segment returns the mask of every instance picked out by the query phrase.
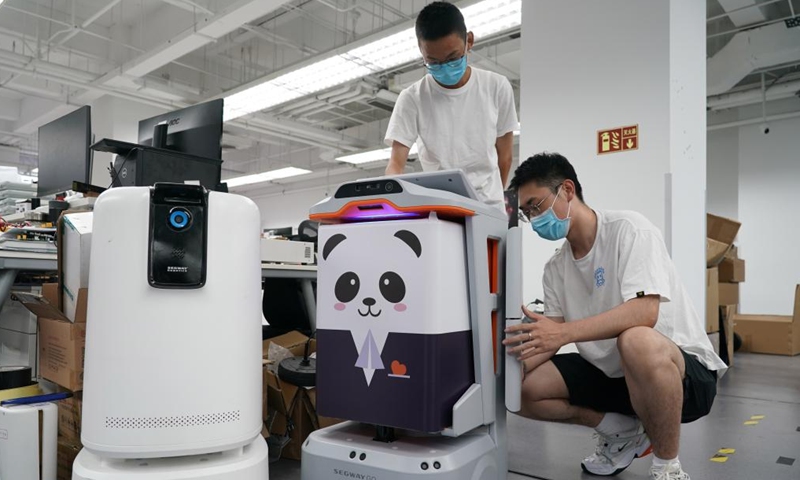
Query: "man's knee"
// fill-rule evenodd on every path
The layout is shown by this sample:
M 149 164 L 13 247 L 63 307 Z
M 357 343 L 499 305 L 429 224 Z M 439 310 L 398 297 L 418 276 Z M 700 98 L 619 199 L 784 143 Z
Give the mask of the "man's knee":
M 549 399 L 568 398 L 568 391 L 565 383 L 559 371 L 551 361 L 547 361 L 526 375 L 522 385 L 522 399 L 523 403 L 531 403 Z
M 638 370 L 649 370 L 660 368 L 673 362 L 673 352 L 669 341 L 657 331 L 649 327 L 633 327 L 623 332 L 617 339 L 617 347 L 622 360 L 623 368 L 626 372 L 634 372 Z

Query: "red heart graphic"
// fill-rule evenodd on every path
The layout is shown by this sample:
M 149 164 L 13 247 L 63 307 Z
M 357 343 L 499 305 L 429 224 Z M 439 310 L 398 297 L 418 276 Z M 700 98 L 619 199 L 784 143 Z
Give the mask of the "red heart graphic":
M 394 360 L 391 364 L 391 369 L 393 374 L 396 375 L 406 375 L 407 371 L 407 367 L 403 364 L 396 360 Z

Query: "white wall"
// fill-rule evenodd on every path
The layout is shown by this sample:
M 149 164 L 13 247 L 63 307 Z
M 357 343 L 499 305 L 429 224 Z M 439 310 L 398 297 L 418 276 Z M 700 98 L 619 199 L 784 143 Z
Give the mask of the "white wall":
M 704 305 L 704 271 L 705 101 L 704 97 L 705 77 L 696 73 L 705 69 L 704 51 L 698 51 L 697 45 L 705 45 L 705 5 L 687 0 L 672 0 L 668 2 L 640 2 L 633 0 L 609 0 L 602 2 L 579 0 L 541 0 L 522 4 L 522 46 L 525 60 L 522 65 L 520 160 L 543 150 L 556 151 L 566 156 L 575 167 L 589 206 L 598 209 L 629 209 L 639 211 L 665 232 L 666 240 L 679 239 L 673 253 L 679 272 L 696 305 Z M 541 277 L 543 266 L 558 245 L 539 239 L 532 232 L 526 236 L 523 254 L 525 260 L 524 285 L 526 301 L 541 295 Z M 640 129 L 640 150 L 597 156 L 596 137 L 598 130 L 638 124 Z M 681 197 L 665 195 L 665 177 L 668 172 L 673 174 L 673 188 Z M 667 211 L 674 219 L 668 232 Z M 577 37 L 563 32 L 582 32 Z M 686 49 L 687 41 L 695 46 Z
M 308 219 L 309 211 L 311 207 L 326 197 L 328 193 L 332 194 L 336 188 L 320 187 L 303 191 L 259 197 L 251 197 L 260 209 L 262 224 L 262 229 L 267 228 L 296 227 L 304 220 Z
M 757 125 L 739 128 L 739 168 L 738 213 L 742 226 L 739 233 L 740 253 L 746 262 L 746 281 L 741 287 L 741 308 L 744 313 L 792 315 L 795 285 L 800 283 L 800 250 L 797 245 L 800 234 L 800 216 L 797 212 L 800 200 L 800 117 L 778 122 L 770 122 L 771 131 L 769 135 L 763 135 Z

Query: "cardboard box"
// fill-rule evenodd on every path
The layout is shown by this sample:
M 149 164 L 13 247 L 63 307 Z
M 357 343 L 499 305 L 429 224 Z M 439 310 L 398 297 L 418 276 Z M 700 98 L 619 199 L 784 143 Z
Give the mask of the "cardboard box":
M 741 223 L 735 220 L 711 214 L 707 214 L 707 237 L 725 243 L 730 246 L 732 246 L 735 239 L 741 226 Z
M 706 283 L 706 319 L 705 321 L 707 333 L 719 332 L 719 292 L 718 271 L 717 267 L 707 268 Z
M 737 259 L 739 258 L 738 253 L 738 248 L 736 245 L 732 245 L 728 251 L 725 256 L 725 258 L 732 259 Z
M 740 303 L 739 296 L 739 283 L 729 283 L 719 282 L 719 305 L 737 305 Z
M 320 417 L 316 412 L 316 388 L 301 388 L 284 381 L 264 367 L 264 381 L 267 386 L 267 400 L 270 424 L 268 425 L 269 435 L 279 437 L 289 436 L 290 440 L 281 453 L 280 457 L 301 460 L 302 445 L 310 433 L 319 428 L 336 424 L 341 420 Z M 288 349 L 296 356 L 303 355 L 308 337 L 298 332 L 291 332 L 284 335 L 263 341 L 263 356 L 267 357 L 270 343 L 274 343 Z M 316 353 L 316 340 L 312 339 L 309 344 L 309 353 Z
M 39 372 L 41 377 L 71 391 L 82 391 L 83 383 L 86 327 L 84 323 L 71 323 L 61 320 L 45 318 L 39 318 Z
M 80 443 L 76 443 L 62 437 L 59 437 L 57 443 L 57 480 L 72 480 L 72 472 L 75 459 L 82 447 Z
M 736 283 L 740 283 L 745 281 L 745 261 L 741 259 L 725 257 L 719 265 L 719 282 Z
M 59 284 L 61 288 L 61 298 L 60 309 L 70 321 L 75 321 L 76 315 L 79 315 L 79 290 L 88 288 L 93 212 L 82 212 L 62 215 L 59 220 L 58 266 Z
M 27 292 L 13 292 L 13 298 L 19 302 L 40 319 L 44 318 L 69 322 L 85 324 L 87 313 L 88 289 L 80 289 L 77 296 L 76 309 L 73 319 L 68 318 L 58 307 L 58 284 L 44 284 L 42 288 L 42 295 L 39 295 Z
M 796 285 L 793 316 L 775 315 L 744 315 L 738 314 L 734 316 L 734 329 L 742 338 L 742 351 L 748 352 L 787 355 L 791 356 L 800 354 L 800 285 Z
M 712 267 L 718 265 L 729 251 L 741 226 L 740 222 L 711 214 L 707 214 L 707 266 Z
M 714 333 L 709 333 L 707 334 L 715 353 L 718 355 L 720 354 L 720 334 L 721 333 L 718 332 Z
M 58 402 L 58 435 L 63 438 L 75 444 L 81 444 L 81 438 L 82 400 L 82 392 L 75 392 L 74 396 Z
M 730 247 L 726 244 L 713 239 L 707 238 L 706 255 L 707 267 L 715 267 L 721 262 Z

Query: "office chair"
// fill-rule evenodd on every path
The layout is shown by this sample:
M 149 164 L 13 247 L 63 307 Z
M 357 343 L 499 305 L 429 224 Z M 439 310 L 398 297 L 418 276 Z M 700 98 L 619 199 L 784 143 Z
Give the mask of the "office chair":
M 262 283 L 263 289 L 262 312 L 269 325 L 262 326 L 262 340 L 264 340 L 288 333 L 296 330 L 308 336 L 312 334 L 308 309 L 305 302 L 299 280 L 279 278 L 265 278 Z M 316 281 L 313 286 L 316 296 Z

